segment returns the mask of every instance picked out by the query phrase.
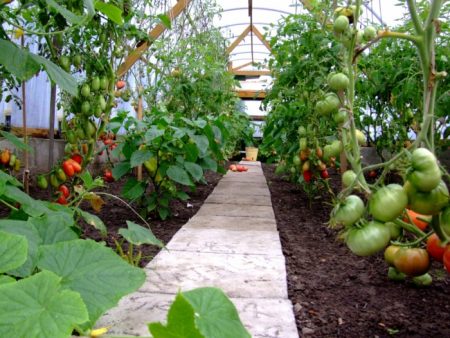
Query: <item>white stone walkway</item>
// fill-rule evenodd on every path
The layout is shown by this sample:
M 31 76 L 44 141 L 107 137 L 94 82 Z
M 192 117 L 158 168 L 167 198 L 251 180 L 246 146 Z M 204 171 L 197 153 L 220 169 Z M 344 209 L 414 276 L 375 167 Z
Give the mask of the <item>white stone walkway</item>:
M 155 321 L 166 322 L 167 311 L 178 290 L 187 291 L 196 287 L 213 286 L 221 288 L 231 299 L 237 308 L 242 321 L 253 337 L 262 338 L 297 338 L 298 334 L 291 303 L 287 297 L 287 287 L 285 265 L 271 202 L 269 190 L 259 162 L 240 162 L 249 168 L 248 172 L 228 172 L 221 180 L 195 216 L 179 230 L 167 245 L 168 250 L 163 250 L 146 266 L 147 280 L 140 290 L 122 299 L 118 307 L 111 310 L 97 322 L 96 327 L 111 326 L 109 334 L 119 334 L 123 336 L 149 336 L 147 323 Z

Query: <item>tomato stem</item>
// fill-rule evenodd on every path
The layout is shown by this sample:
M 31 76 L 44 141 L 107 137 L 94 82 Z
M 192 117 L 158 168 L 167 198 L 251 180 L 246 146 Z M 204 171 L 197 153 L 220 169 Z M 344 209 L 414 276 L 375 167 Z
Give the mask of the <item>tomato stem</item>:
M 443 246 L 445 246 L 449 243 L 450 239 L 448 235 L 445 233 L 440 225 L 440 216 L 439 214 L 437 215 L 433 215 L 432 218 L 430 225 L 438 237 L 441 242 Z
M 426 234 L 424 232 L 415 226 L 411 224 L 405 222 L 397 218 L 393 222 L 398 225 L 400 226 L 407 231 L 412 233 L 416 235 L 417 236 L 422 237 Z

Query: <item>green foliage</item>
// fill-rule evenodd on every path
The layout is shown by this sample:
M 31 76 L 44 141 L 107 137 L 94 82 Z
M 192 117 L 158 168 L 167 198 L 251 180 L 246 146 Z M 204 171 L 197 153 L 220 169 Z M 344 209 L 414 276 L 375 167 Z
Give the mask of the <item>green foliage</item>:
M 148 326 L 150 331 L 155 338 L 179 337 L 218 338 L 246 338 L 251 336 L 241 323 L 236 309 L 233 304 L 221 290 L 216 288 L 199 288 L 190 291 L 178 293 L 168 313 L 168 322 L 165 327 L 160 323 L 152 323 Z

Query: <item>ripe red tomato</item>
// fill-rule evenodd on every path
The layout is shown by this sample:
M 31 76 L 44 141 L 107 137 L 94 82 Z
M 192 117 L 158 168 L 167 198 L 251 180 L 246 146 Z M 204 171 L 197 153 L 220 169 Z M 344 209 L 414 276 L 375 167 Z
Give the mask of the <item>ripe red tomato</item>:
M 73 168 L 75 173 L 80 173 L 82 170 L 82 168 L 80 164 L 74 160 L 72 159 L 68 159 L 67 162 L 71 164 Z
M 58 191 L 60 191 L 65 198 L 69 197 L 70 193 L 70 192 L 67 186 L 65 185 L 61 185 L 60 187 L 59 185 Z
M 310 170 L 307 170 L 303 171 L 303 177 L 305 181 L 305 182 L 309 183 L 311 181 L 312 177 L 312 172 Z
M 62 165 L 62 168 L 64 172 L 68 177 L 72 177 L 75 173 L 74 169 L 72 165 L 69 161 L 64 161 Z
M 438 236 L 434 233 L 428 238 L 427 243 L 427 250 L 430 255 L 436 260 L 442 262 L 443 260 L 443 256 L 446 249 L 446 247 L 445 246 L 441 246 L 441 242 Z
M 114 180 L 114 178 L 112 174 L 111 170 L 107 169 L 104 170 L 104 175 L 103 177 L 105 181 L 109 182 L 113 182 Z
M 61 194 L 57 200 L 56 202 L 59 204 L 64 205 L 68 204 L 67 203 L 66 196 L 65 198 L 63 194 Z
M 431 220 L 431 216 L 419 214 L 409 209 L 406 209 L 406 215 L 404 215 L 403 220 L 404 221 L 408 223 L 410 223 L 409 218 L 411 218 L 412 223 L 416 226 L 422 231 L 426 229 L 428 225 Z M 429 221 L 424 221 L 427 220 Z
M 71 157 L 71 159 L 75 161 L 76 162 L 81 165 L 83 158 L 80 154 L 73 154 Z
M 450 246 L 449 244 L 446 248 L 446 249 L 443 256 L 443 260 L 444 266 L 448 273 L 450 273 Z
M 377 176 L 377 172 L 375 170 L 371 170 L 370 172 L 369 170 L 368 177 L 372 178 L 376 178 Z
M 125 81 L 120 80 L 116 82 L 116 87 L 117 89 L 121 89 L 125 87 L 126 84 Z
M 322 170 L 320 173 L 320 174 L 323 179 L 327 179 L 329 178 L 329 174 L 327 170 L 325 169 L 326 170 Z
M 430 262 L 428 253 L 425 249 L 417 248 L 401 248 L 396 252 L 394 259 L 394 265 L 399 271 L 404 273 L 409 276 L 419 276 L 424 274 L 429 270 Z

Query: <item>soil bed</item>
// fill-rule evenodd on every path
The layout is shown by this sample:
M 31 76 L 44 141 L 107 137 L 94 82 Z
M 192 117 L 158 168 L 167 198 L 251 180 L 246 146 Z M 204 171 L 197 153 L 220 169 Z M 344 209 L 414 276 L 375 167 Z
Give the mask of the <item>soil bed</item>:
M 434 263 L 430 272 L 433 278 L 433 286 L 422 288 L 415 287 L 411 282 L 393 282 L 387 279 L 387 266 L 381 254 L 366 258 L 353 255 L 342 241 L 337 240 L 337 231 L 331 229 L 326 225 L 331 208 L 329 195 L 313 201 L 310 209 L 307 196 L 298 185 L 284 181 L 274 173 L 275 165 L 263 165 L 264 173 L 268 182 L 287 267 L 289 297 L 293 304 L 297 326 L 301 336 L 322 337 L 432 337 L 450 337 L 450 277 L 443 269 L 441 264 Z M 337 192 L 339 176 L 335 172 L 329 176 L 331 185 Z

